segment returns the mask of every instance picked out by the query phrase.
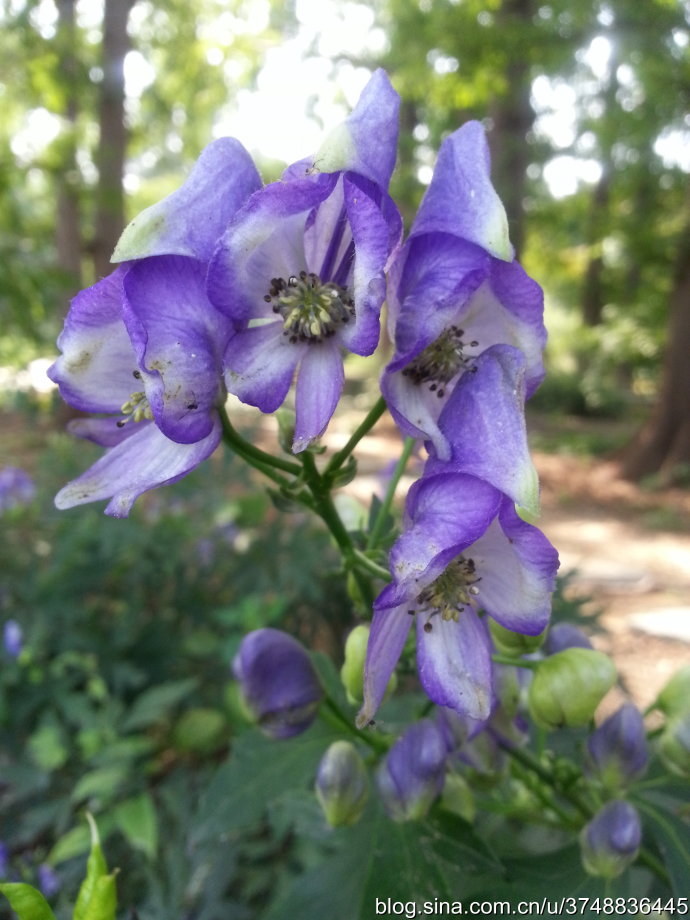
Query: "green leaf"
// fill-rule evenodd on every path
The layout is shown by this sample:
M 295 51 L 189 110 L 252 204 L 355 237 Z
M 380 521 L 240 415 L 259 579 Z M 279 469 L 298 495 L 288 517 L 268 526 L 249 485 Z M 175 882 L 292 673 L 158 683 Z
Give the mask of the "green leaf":
M 292 788 L 312 788 L 318 763 L 327 746 L 340 735 L 318 722 L 305 733 L 295 738 L 283 741 L 270 740 L 254 729 L 248 730 L 237 739 L 227 762 L 219 768 L 206 790 L 201 805 L 197 828 L 193 833 L 193 841 L 200 842 L 257 822 L 276 799 Z
M 635 803 L 645 815 L 647 825 L 658 846 L 671 882 L 673 893 L 679 897 L 687 896 L 690 873 L 690 825 L 669 811 L 639 800 Z
M 101 798 L 111 799 L 128 776 L 128 764 L 121 764 L 102 767 L 90 771 L 81 777 L 73 789 L 71 799 L 76 802 L 95 796 Z
M 175 706 L 190 695 L 197 686 L 197 681 L 191 677 L 183 680 L 168 682 L 154 686 L 142 693 L 136 700 L 122 726 L 122 731 L 128 731 L 152 725 L 162 720 L 165 715 Z
M 91 815 L 87 812 L 87 819 L 89 823 L 91 842 L 91 847 L 87 865 L 87 873 L 79 891 L 73 914 L 73 920 L 85 920 L 89 908 L 94 898 L 97 882 L 103 877 L 107 875 L 107 865 L 101 848 L 97 825 Z
M 89 829 L 81 825 L 73 828 L 57 840 L 49 854 L 47 860 L 50 864 L 55 865 L 87 853 L 90 848 L 90 838 Z M 113 831 L 113 817 L 109 814 L 99 818 L 98 822 L 99 836 L 104 839 Z
M 92 896 L 82 920 L 115 920 L 117 904 L 117 898 L 115 880 L 115 873 L 97 878 Z
M 116 825 L 134 848 L 138 849 L 151 859 L 155 858 L 158 845 L 158 825 L 156 811 L 149 793 L 143 793 L 120 803 L 112 810 L 112 816 Z
M 30 885 L 23 883 L 5 883 L 0 885 L 0 891 L 8 899 L 13 910 L 17 913 L 19 920 L 55 920 L 55 916 L 47 902 L 41 893 Z
M 326 916 L 331 920 L 369 920 L 376 900 L 420 903 L 438 898 L 452 900 L 472 882 L 490 884 L 501 876 L 502 868 L 477 839 L 469 825 L 451 816 L 437 816 L 421 822 L 394 823 L 378 807 L 357 826 L 332 832 L 331 841 L 334 847 L 324 860 L 302 875 L 272 904 L 263 920 L 281 920 L 289 916 Z

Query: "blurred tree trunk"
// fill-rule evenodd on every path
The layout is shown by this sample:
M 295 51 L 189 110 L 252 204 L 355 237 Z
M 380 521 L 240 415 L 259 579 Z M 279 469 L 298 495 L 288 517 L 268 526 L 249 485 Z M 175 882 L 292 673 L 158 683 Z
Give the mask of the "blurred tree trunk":
M 110 257 L 124 226 L 124 203 L 123 180 L 127 134 L 124 116 L 125 89 L 124 84 L 124 59 L 130 47 L 127 25 L 130 11 L 136 0 L 106 0 L 104 12 L 102 54 L 103 80 L 101 86 L 99 113 L 100 136 L 96 159 L 99 176 L 96 198 L 95 233 L 92 248 L 96 277 L 102 277 L 111 271 Z
M 510 230 L 510 237 L 518 258 L 524 247 L 525 233 L 525 214 L 524 203 L 527 167 L 530 161 L 530 150 L 526 139 L 534 124 L 535 114 L 530 102 L 532 77 L 529 49 L 519 49 L 519 36 L 530 36 L 534 16 L 537 10 L 536 0 L 504 0 L 496 14 L 496 29 L 518 38 L 514 52 L 508 56 L 505 75 L 507 91 L 496 98 L 490 110 L 492 126 L 489 136 L 492 159 L 492 174 L 494 183 L 506 209 Z
M 64 91 L 64 104 L 62 114 L 66 123 L 60 141 L 62 147 L 60 168 L 57 172 L 56 235 L 56 245 L 58 265 L 71 276 L 69 284 L 77 288 L 81 286 L 81 267 L 82 245 L 80 226 L 79 179 L 76 157 L 76 126 L 78 110 L 77 74 L 78 68 L 75 50 L 75 0 L 57 0 L 58 22 L 56 41 L 58 60 L 58 72 Z
M 607 127 L 617 105 L 616 95 L 618 87 L 617 72 L 618 63 L 615 48 L 615 43 L 612 38 L 607 77 L 600 94 L 604 109 L 604 116 L 600 119 L 604 136 L 599 138 L 601 175 L 594 188 L 586 230 L 586 241 L 589 253 L 589 258 L 585 274 L 581 298 L 582 321 L 589 326 L 599 325 L 602 321 L 602 313 L 605 300 L 603 242 L 607 234 L 611 220 L 610 213 L 611 188 L 614 171 L 612 148 L 612 138 L 606 134 Z
M 647 422 L 633 440 L 621 453 L 621 472 L 627 478 L 636 480 L 653 473 L 660 473 L 667 483 L 673 480 L 674 468 L 681 464 L 690 464 L 690 191 L 690 184 L 687 189 L 687 221 L 680 240 L 669 307 L 670 311 L 660 393 L 656 404 Z

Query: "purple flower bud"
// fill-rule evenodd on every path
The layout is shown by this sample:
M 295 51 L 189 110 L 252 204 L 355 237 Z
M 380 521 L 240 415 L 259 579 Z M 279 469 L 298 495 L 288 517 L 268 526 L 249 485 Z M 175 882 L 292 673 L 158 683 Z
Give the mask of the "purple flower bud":
M 316 794 L 329 824 L 335 827 L 354 824 L 360 817 L 368 796 L 368 783 L 366 767 L 360 754 L 350 741 L 340 740 L 331 744 L 320 761 L 316 779 Z
M 306 650 L 296 639 L 278 629 L 262 628 L 246 635 L 233 662 L 233 673 L 240 683 L 244 700 L 264 733 L 273 739 L 285 739 L 301 733 L 309 727 L 314 719 L 322 696 L 322 690 Z
M 641 826 L 638 813 L 632 805 L 623 801 L 612 801 L 602 808 L 582 830 L 580 840 L 583 864 L 588 873 L 610 879 L 619 875 L 636 859 L 641 842 Z
M 603 722 L 591 735 L 587 744 L 588 756 L 588 773 L 599 777 L 607 789 L 612 791 L 637 779 L 644 773 L 648 760 L 648 751 L 643 720 L 639 710 L 631 703 L 625 703 L 619 710 Z
M 551 655 L 569 648 L 577 647 L 591 649 L 592 645 L 590 641 L 584 633 L 575 626 L 569 623 L 564 622 L 554 624 L 549 630 L 544 646 L 544 650 L 546 654 Z
M 410 726 L 391 748 L 377 773 L 377 784 L 387 812 L 392 819 L 398 822 L 421 819 L 441 792 L 443 787 L 447 749 L 441 732 L 432 720 L 425 719 Z
M 38 887 L 46 898 L 48 898 L 55 894 L 61 887 L 61 882 L 58 876 L 52 868 L 52 867 L 45 863 L 43 863 L 38 866 L 37 872 L 38 878 Z
M 23 646 L 23 634 L 20 626 L 15 620 L 11 619 L 5 622 L 3 630 L 3 643 L 6 653 L 13 658 L 17 658 L 21 653 Z
M 0 514 L 9 509 L 30 503 L 33 499 L 36 491 L 33 479 L 22 470 L 16 467 L 9 466 L 0 470 Z

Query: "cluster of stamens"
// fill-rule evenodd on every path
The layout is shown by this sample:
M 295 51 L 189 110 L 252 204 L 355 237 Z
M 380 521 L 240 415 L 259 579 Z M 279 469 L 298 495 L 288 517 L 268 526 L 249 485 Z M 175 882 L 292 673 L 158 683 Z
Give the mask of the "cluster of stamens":
M 473 601 L 480 593 L 477 585 L 481 578 L 476 575 L 475 561 L 459 554 L 431 584 L 422 590 L 416 599 L 418 607 L 408 613 L 423 613 L 428 616 L 423 628 L 429 633 L 433 629 L 431 618 L 439 613 L 443 621 L 456 621 L 467 606 L 472 606 Z
M 320 342 L 324 339 L 333 336 L 339 327 L 349 322 L 355 315 L 354 303 L 346 288 L 331 282 L 322 282 L 318 275 L 312 272 L 301 271 L 298 276 L 290 276 L 286 282 L 283 278 L 272 278 L 269 293 L 264 296 L 264 301 L 272 305 L 273 312 L 283 317 L 284 334 L 291 343 L 304 342 L 311 344 Z
M 464 348 L 477 348 L 478 341 L 463 342 L 464 330 L 455 325 L 448 328 L 402 370 L 403 375 L 409 377 L 414 384 L 429 383 L 429 389 L 441 399 L 445 394 L 445 387 L 459 372 L 471 363 L 471 359 L 464 355 Z
M 146 395 L 143 391 L 136 391 L 130 395 L 129 399 L 122 405 L 120 410 L 125 417 L 117 421 L 117 426 L 121 428 L 130 421 L 137 423 L 146 420 L 152 420 L 154 416 Z M 141 375 L 140 371 L 136 370 L 132 373 L 135 379 L 141 380 Z

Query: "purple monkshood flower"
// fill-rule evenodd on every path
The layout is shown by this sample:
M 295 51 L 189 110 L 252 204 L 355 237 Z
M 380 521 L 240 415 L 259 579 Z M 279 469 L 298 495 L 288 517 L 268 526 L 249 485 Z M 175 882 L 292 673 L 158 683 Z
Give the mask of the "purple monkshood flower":
M 21 469 L 13 466 L 8 466 L 0 470 L 0 514 L 12 508 L 27 504 L 33 500 L 36 490 L 33 479 Z
M 642 776 L 646 769 L 649 757 L 645 728 L 642 716 L 636 706 L 631 703 L 626 703 L 612 715 L 603 722 L 590 736 L 587 743 L 587 768 L 589 773 L 599 776 L 608 789 L 614 790 L 626 785 Z
M 385 268 L 402 235 L 401 217 L 386 191 L 396 158 L 399 99 L 382 70 L 373 75 L 351 115 L 329 135 L 315 157 L 289 166 L 281 181 L 270 184 L 252 196 L 231 223 L 216 252 L 209 269 L 209 295 L 213 303 L 240 328 L 225 350 L 226 383 L 229 392 L 266 413 L 275 411 L 286 398 L 296 372 L 294 453 L 301 451 L 323 433 L 338 403 L 344 380 L 343 349 L 360 355 L 372 355 L 379 340 L 379 314 L 385 295 Z
M 377 785 L 387 812 L 394 821 L 416 820 L 425 816 L 434 800 L 441 794 L 444 780 L 447 750 L 442 732 L 432 720 L 424 719 L 411 725 L 395 743 L 380 766 L 376 776 Z
M 11 619 L 5 622 L 3 630 L 3 643 L 6 653 L 12 658 L 17 658 L 21 653 L 23 646 L 23 633 L 18 621 Z
M 376 599 L 365 667 L 363 706 L 358 716 L 358 725 L 369 723 L 380 703 L 413 621 L 417 630 L 417 662 L 421 683 L 431 700 L 481 722 L 489 717 L 493 704 L 492 645 L 484 613 L 509 630 L 527 635 L 538 635 L 548 622 L 559 556 L 544 535 L 517 514 L 515 503 L 533 509 L 536 499 L 519 394 L 525 360 L 515 348 L 497 345 L 478 358 L 475 372 L 461 379 L 439 419 L 440 428 L 450 446 L 450 460 L 444 463 L 432 454 L 421 479 L 413 484 L 407 496 L 403 531 L 390 552 L 391 581 Z
M 245 635 L 233 663 L 233 672 L 240 685 L 245 702 L 264 733 L 275 739 L 285 739 L 305 731 L 314 720 L 323 694 L 318 678 L 306 650 L 298 641 L 288 634 L 274 628 L 262 628 Z
M 504 343 L 518 347 L 526 357 L 526 396 L 530 396 L 543 378 L 542 352 L 547 338 L 543 322 L 543 295 L 541 289 L 514 260 L 505 211 L 490 181 L 488 148 L 483 127 L 477 122 L 469 122 L 447 138 L 441 147 L 435 171 L 408 238 L 396 257 L 389 273 L 388 292 L 390 334 L 397 350 L 382 377 L 381 388 L 395 421 L 406 434 L 431 440 L 440 459 L 447 459 L 448 449 L 437 420 L 448 396 L 466 370 L 474 365 L 472 359 L 491 345 Z
M 48 372 L 64 399 L 73 407 L 100 417 L 73 420 L 69 430 L 108 449 L 88 471 L 62 489 L 55 498 L 58 509 L 107 498 L 106 514 L 126 517 L 137 497 L 152 488 L 178 480 L 207 458 L 219 443 L 222 430 L 218 408 L 226 398 L 222 372 L 222 355 L 234 331 L 231 321 L 211 304 L 206 294 L 206 271 L 213 248 L 236 210 L 261 183 L 251 158 L 238 142 L 225 137 L 205 149 L 186 183 L 178 191 L 143 213 L 125 230 L 114 257 L 127 260 L 108 276 L 75 297 L 58 341 L 62 354 Z

